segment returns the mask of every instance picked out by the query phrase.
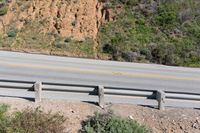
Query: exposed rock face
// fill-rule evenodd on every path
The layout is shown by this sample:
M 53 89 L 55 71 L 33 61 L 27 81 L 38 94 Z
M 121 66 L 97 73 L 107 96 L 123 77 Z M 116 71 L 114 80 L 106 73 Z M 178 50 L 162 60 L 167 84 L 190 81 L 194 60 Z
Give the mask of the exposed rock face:
M 0 17 L 0 33 L 4 32 L 12 26 L 19 30 L 23 28 L 26 25 L 33 22 L 38 22 L 42 25 L 38 27 L 42 33 L 58 34 L 63 37 L 70 37 L 74 39 L 79 40 L 86 38 L 91 38 L 95 40 L 98 30 L 99 26 L 105 21 L 105 19 L 109 20 L 109 12 L 104 7 L 104 3 L 100 2 L 97 0 L 27 0 L 29 1 L 23 0 L 12 0 L 9 5 L 9 12 L 5 15 Z

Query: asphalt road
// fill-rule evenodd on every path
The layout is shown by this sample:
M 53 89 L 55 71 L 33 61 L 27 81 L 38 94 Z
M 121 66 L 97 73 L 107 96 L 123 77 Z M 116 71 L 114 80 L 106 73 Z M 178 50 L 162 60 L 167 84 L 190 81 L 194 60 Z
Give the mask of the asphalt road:
M 0 51 L 0 79 L 34 81 L 52 82 L 77 84 L 96 85 L 113 86 L 125 88 L 144 89 L 149 89 L 174 91 L 178 91 L 200 93 L 200 68 L 195 68 L 173 67 L 161 65 L 149 64 L 128 63 L 122 62 L 106 61 L 87 59 L 52 56 L 32 54 L 13 52 Z

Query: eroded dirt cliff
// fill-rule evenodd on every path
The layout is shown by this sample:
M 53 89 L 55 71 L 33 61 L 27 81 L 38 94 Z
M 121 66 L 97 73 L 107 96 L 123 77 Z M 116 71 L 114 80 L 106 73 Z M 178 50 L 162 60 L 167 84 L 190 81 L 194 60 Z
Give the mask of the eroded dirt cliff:
M 11 28 L 15 28 L 16 30 L 20 30 L 31 23 L 35 22 L 39 23 L 38 28 L 40 33 L 44 33 L 60 35 L 62 37 L 68 37 L 72 38 L 76 40 L 81 40 L 85 38 L 90 38 L 95 39 L 97 35 L 99 26 L 105 21 L 110 19 L 109 16 L 109 11 L 105 7 L 106 2 L 100 2 L 97 0 L 8 0 L 7 3 L 9 8 L 7 14 L 0 16 L 0 32 L 3 33 L 7 32 Z

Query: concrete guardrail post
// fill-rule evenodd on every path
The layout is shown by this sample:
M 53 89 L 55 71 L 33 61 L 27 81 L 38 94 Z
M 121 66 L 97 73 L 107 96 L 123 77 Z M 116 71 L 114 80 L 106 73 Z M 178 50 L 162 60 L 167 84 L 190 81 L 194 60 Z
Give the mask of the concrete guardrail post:
M 104 108 L 104 87 L 102 86 L 98 86 L 98 90 L 99 102 L 99 106 L 102 108 Z
M 156 96 L 158 103 L 158 109 L 160 110 L 164 110 L 165 108 L 165 104 L 164 106 L 165 102 L 165 92 L 160 90 L 158 91 L 157 92 Z
M 41 95 L 42 91 L 42 82 L 36 82 L 34 85 L 35 97 L 35 101 L 36 103 L 41 102 L 42 93 Z

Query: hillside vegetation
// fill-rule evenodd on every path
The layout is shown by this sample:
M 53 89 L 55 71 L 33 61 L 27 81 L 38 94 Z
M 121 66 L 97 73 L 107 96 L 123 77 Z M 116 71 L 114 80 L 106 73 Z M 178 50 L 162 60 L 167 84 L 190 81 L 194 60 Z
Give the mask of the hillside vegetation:
M 106 24 L 101 27 L 98 37 L 99 44 L 99 48 L 102 53 L 106 53 L 111 56 L 112 59 L 117 60 L 133 61 L 142 62 L 150 62 L 169 65 L 197 66 L 200 66 L 200 0 L 162 0 L 158 1 L 148 0 L 114 0 L 110 2 L 110 8 L 116 8 L 120 5 L 124 5 L 124 9 L 119 16 L 117 16 L 116 20 L 112 22 Z
M 0 48 L 3 49 L 15 50 L 36 51 L 44 52 L 50 54 L 55 54 L 73 56 L 107 59 L 122 61 L 136 62 L 155 63 L 169 65 L 200 67 L 200 0 L 99 0 L 95 2 L 83 2 L 80 0 L 70 0 L 66 1 L 60 0 L 53 1 L 49 0 L 42 3 L 41 1 L 33 0 L 28 1 L 18 0 L 16 4 L 11 0 L 0 0 L 0 19 L 3 26 L 0 25 L 0 29 L 3 29 L 0 35 Z M 5 19 L 12 15 L 17 17 L 12 17 L 7 24 L 4 24 Z M 52 12 L 48 12 L 51 7 Z M 32 3 L 38 3 L 37 6 Z M 51 3 L 47 7 L 47 3 Z M 29 12 L 33 10 L 33 14 Z

